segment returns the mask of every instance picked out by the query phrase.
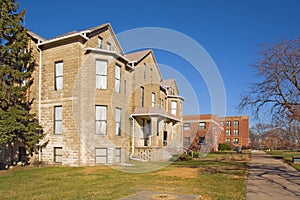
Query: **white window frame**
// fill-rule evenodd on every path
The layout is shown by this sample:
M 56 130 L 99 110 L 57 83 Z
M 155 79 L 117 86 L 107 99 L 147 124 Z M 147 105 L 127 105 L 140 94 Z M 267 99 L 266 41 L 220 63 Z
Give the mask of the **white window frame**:
M 176 116 L 177 114 L 177 101 L 171 101 L 171 114 L 172 114 Z
M 234 135 L 239 135 L 239 130 L 237 129 L 234 130 Z
M 63 112 L 61 104 L 60 106 L 54 106 L 54 134 L 56 135 L 60 135 L 62 134 L 63 126 Z
M 100 105 L 96 105 L 95 108 L 95 134 L 98 135 L 107 135 L 107 106 Z
M 55 62 L 55 90 L 57 90 L 58 91 L 63 89 L 63 61 L 57 61 L 59 62 Z
M 120 93 L 121 91 L 121 66 L 120 66 L 116 64 L 115 67 L 115 92 Z
M 95 163 L 98 164 L 106 164 L 108 160 L 107 155 L 108 157 L 108 149 L 106 148 L 95 148 Z
M 155 107 L 155 94 L 156 93 L 152 92 L 151 97 L 152 107 Z
M 121 136 L 121 123 L 122 113 L 122 109 L 120 108 L 116 108 L 115 111 L 115 118 L 116 132 L 115 131 L 116 136 Z
M 96 89 L 107 89 L 107 76 L 108 66 L 108 62 L 104 60 L 96 60 Z

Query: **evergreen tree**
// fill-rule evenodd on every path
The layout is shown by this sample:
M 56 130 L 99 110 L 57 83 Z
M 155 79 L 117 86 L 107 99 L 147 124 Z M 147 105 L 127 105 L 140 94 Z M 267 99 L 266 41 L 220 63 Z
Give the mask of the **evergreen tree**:
M 24 143 L 28 152 L 33 152 L 40 137 L 37 130 L 41 128 L 38 123 L 35 114 L 30 113 L 30 111 L 33 100 L 29 98 L 29 89 L 33 82 L 31 75 L 34 69 L 35 64 L 30 49 L 28 49 L 28 41 L 27 30 L 22 25 L 23 19 L 25 15 L 25 10 L 18 11 L 19 5 L 15 0 L 0 0 L 0 52 L 0 144 L 7 144 L 11 146 L 17 142 Z

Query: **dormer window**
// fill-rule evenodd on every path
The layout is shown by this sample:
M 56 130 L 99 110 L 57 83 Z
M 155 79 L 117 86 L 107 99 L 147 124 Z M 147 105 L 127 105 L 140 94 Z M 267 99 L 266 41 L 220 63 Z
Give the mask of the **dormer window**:
M 98 37 L 98 48 L 102 48 L 102 40 L 103 40 L 99 35 Z

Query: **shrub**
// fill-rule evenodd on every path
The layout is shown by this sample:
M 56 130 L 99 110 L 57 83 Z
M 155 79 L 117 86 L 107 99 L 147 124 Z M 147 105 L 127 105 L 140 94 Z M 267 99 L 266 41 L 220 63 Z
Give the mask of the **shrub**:
M 221 151 L 232 150 L 231 146 L 228 144 L 219 144 L 218 150 L 219 149 Z

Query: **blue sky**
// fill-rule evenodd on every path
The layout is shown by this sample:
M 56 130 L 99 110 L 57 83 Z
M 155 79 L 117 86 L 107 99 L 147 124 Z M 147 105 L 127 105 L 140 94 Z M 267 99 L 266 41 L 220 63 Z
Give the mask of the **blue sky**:
M 214 61 L 222 77 L 226 91 L 227 103 L 226 110 L 228 115 L 248 115 L 252 118 L 251 113 L 245 112 L 240 113 L 237 109 L 241 92 L 247 88 L 248 83 L 254 81 L 250 66 L 257 58 L 260 44 L 277 42 L 283 39 L 294 39 L 300 35 L 300 17 L 299 13 L 300 7 L 300 1 L 296 0 L 198 0 L 175 1 L 167 0 L 154 0 L 150 1 L 126 0 L 105 1 L 93 0 L 86 1 L 56 0 L 46 1 L 32 0 L 20 0 L 20 7 L 26 9 L 26 19 L 25 24 L 28 29 L 48 39 L 75 30 L 82 30 L 108 22 L 111 24 L 116 34 L 132 29 L 144 27 L 159 27 L 171 29 L 184 34 L 196 41 L 202 46 Z M 185 96 L 184 114 L 211 113 L 211 105 L 210 94 L 201 76 L 196 73 L 189 62 L 169 52 L 153 49 L 158 63 L 169 67 L 162 67 L 162 73 L 165 79 L 171 76 L 180 76 L 178 85 L 181 90 L 181 95 Z M 194 106 L 195 98 L 199 103 L 199 109 Z M 191 85 L 192 90 L 188 89 L 186 82 Z M 188 92 L 195 91 L 195 95 Z

